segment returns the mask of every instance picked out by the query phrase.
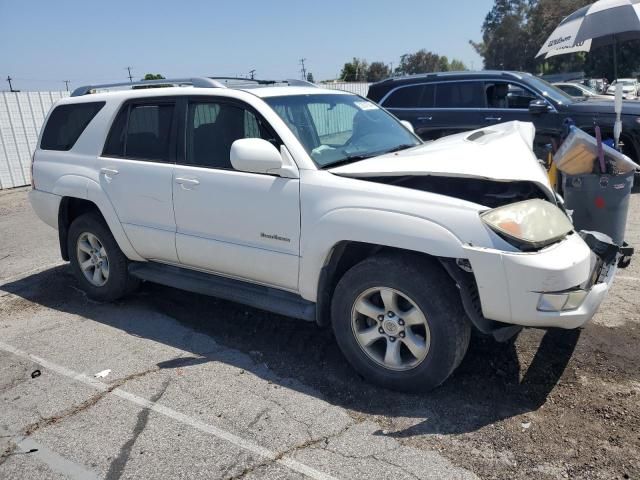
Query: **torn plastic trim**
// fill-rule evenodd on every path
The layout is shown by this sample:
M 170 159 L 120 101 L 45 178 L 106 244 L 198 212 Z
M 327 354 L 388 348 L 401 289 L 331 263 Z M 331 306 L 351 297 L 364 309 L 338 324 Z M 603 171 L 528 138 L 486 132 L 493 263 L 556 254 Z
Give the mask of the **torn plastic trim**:
M 485 318 L 482 312 L 482 307 L 476 281 L 469 262 L 465 259 L 456 259 L 439 257 L 438 259 L 453 280 L 454 280 L 459 291 L 464 310 L 471 322 L 481 333 L 493 336 L 498 342 L 505 342 L 520 332 L 523 327 L 518 325 L 507 324 Z
M 583 231 L 577 232 L 589 247 L 605 265 L 611 265 L 616 263 L 618 268 L 624 269 L 630 265 L 631 259 L 635 251 L 633 247 L 624 242 L 622 246 L 615 244 L 611 238 L 604 233 L 592 231 Z

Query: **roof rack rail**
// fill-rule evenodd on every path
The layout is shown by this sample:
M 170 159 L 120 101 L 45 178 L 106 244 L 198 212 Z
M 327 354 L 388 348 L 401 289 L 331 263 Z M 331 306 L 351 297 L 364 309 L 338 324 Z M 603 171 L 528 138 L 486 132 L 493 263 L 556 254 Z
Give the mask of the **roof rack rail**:
M 315 83 L 304 80 L 292 79 L 286 79 L 288 80 L 284 80 L 291 86 L 303 86 L 308 87 L 319 88 Z
M 226 86 L 222 83 L 213 78 L 199 77 L 194 77 L 192 78 L 169 79 L 149 80 L 143 80 L 132 82 L 127 82 L 104 84 L 82 86 L 75 89 L 71 94 L 72 97 L 90 94 L 92 90 L 119 87 L 129 87 L 133 88 L 137 86 L 160 85 L 173 85 L 177 86 L 182 85 L 192 85 L 193 87 L 206 88 L 226 88 Z

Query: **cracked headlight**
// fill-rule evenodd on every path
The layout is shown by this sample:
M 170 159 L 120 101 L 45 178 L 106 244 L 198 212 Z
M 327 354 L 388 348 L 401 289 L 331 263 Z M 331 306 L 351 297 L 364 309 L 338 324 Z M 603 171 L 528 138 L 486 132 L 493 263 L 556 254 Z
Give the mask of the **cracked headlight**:
M 511 243 L 524 250 L 540 248 L 555 242 L 570 233 L 574 228 L 568 217 L 556 206 L 546 201 L 539 199 L 532 199 L 492 209 L 481 214 L 482 220 L 491 228 Z

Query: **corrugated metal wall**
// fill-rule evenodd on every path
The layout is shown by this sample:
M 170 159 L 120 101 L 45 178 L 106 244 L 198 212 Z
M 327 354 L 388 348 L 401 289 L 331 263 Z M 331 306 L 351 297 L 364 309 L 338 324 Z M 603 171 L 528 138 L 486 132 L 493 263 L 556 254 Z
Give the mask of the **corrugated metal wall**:
M 30 184 L 30 168 L 31 156 L 36 146 L 37 138 L 45 117 L 52 105 L 60 99 L 68 95 L 68 92 L 0 92 L 0 189 L 11 188 Z

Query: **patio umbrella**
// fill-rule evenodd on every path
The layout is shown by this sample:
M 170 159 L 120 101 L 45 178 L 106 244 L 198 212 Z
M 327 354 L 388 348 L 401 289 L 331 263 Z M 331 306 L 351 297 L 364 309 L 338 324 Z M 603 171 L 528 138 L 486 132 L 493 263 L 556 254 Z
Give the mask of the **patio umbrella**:
M 537 54 L 536 58 L 543 55 L 547 58 L 552 56 L 580 51 L 588 51 L 594 47 L 613 44 L 614 48 L 614 72 L 617 79 L 617 42 L 640 38 L 640 0 L 600 0 L 578 10 L 565 18 L 554 31 Z

